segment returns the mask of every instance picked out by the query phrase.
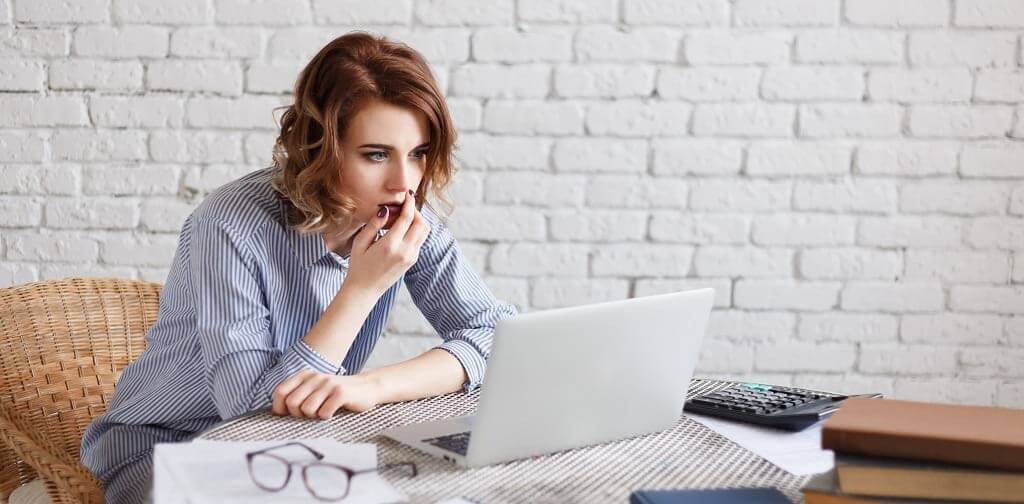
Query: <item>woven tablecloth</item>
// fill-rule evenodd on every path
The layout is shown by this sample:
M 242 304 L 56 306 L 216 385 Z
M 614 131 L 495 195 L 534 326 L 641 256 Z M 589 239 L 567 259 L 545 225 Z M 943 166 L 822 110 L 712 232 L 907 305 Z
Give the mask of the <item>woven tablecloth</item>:
M 472 393 L 456 393 L 423 400 L 384 405 L 362 414 L 341 413 L 326 421 L 274 416 L 268 413 L 259 413 L 217 426 L 203 434 L 200 438 L 215 440 L 261 440 L 324 437 L 346 442 L 376 442 L 380 463 L 414 461 L 421 472 L 415 477 L 382 473 L 397 489 L 406 494 L 412 503 L 431 503 L 454 497 L 461 497 L 478 503 L 525 502 L 533 503 L 564 502 L 596 503 L 611 502 L 626 503 L 631 490 L 642 489 L 716 488 L 769 486 L 777 488 L 795 502 L 803 502 L 799 490 L 810 477 L 793 475 L 683 415 L 674 427 L 658 433 L 529 459 L 474 469 L 462 469 L 442 459 L 428 455 L 379 435 L 384 430 L 393 426 L 474 414 L 480 389 Z M 695 379 L 690 384 L 689 398 L 730 386 L 731 382 Z

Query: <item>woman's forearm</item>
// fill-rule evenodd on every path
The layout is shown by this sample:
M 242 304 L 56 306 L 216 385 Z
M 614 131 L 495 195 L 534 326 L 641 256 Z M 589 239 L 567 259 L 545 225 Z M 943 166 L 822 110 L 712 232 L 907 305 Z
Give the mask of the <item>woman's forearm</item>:
M 369 290 L 344 285 L 315 324 L 304 337 L 304 342 L 331 362 L 341 365 L 358 333 L 377 301 L 377 297 Z
M 360 373 L 371 380 L 379 390 L 379 403 L 387 403 L 431 397 L 460 390 L 468 377 L 462 365 L 452 354 L 436 347 L 410 360 Z

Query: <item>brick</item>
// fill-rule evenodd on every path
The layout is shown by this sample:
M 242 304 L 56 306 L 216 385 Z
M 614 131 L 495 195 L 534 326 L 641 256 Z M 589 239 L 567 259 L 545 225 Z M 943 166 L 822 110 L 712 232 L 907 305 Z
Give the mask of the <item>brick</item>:
M 484 174 L 481 172 L 463 172 L 453 179 L 451 183 L 447 188 L 449 198 L 453 201 L 456 206 L 466 205 L 477 206 L 483 204 L 484 192 Z
M 27 131 L 0 131 L 0 162 L 26 162 L 39 161 L 43 160 L 46 155 L 46 140 L 40 133 Z
M 857 244 L 861 245 L 883 247 L 948 247 L 955 248 L 962 245 L 963 225 L 962 220 L 946 217 L 870 217 L 862 218 L 858 230 Z
M 36 281 L 39 279 L 37 266 L 29 264 L 21 263 L 4 262 L 0 264 L 0 288 L 4 288 Z
M 941 311 L 945 304 L 945 298 L 942 286 L 937 283 L 925 282 L 905 283 L 863 282 L 851 283 L 846 284 L 841 297 L 841 306 L 844 311 L 866 311 L 891 313 L 912 312 L 930 312 Z
M 845 4 L 845 19 L 853 24 L 896 28 L 901 27 L 916 27 L 945 26 L 949 18 L 949 2 L 945 0 L 847 0 Z
M 642 140 L 587 137 L 585 138 L 567 138 L 556 141 L 552 155 L 554 166 L 557 171 L 572 172 L 645 172 L 647 167 L 647 142 Z
M 660 70 L 656 84 L 658 96 L 665 99 L 681 99 L 691 101 L 753 101 L 757 99 L 760 71 L 756 68 L 724 67 L 709 67 L 685 68 L 669 67 Z
M 363 25 L 409 24 L 412 20 L 413 0 L 395 0 L 388 2 L 385 9 L 377 0 L 313 0 L 312 5 L 314 22 L 318 24 L 329 24 L 354 26 Z
M 147 158 L 146 147 L 146 133 L 139 131 L 109 130 L 79 130 L 72 129 L 56 131 L 52 138 L 54 159 L 65 160 L 100 161 L 140 160 Z
M 851 137 L 900 137 L 903 118 L 903 109 L 899 106 L 884 104 L 824 104 L 820 105 L 807 105 L 800 107 L 799 130 L 800 136 L 812 138 Z
M 470 59 L 470 30 L 462 28 L 430 28 L 429 30 L 405 29 L 398 29 L 389 31 L 388 36 L 395 40 L 399 40 L 420 52 L 428 62 L 437 63 L 445 63 L 464 62 Z
M 760 142 L 751 144 L 748 149 L 746 174 L 753 176 L 801 175 L 845 175 L 850 173 L 852 154 L 852 147 L 839 144 L 822 144 L 802 142 L 798 143 L 786 142 Z
M 45 225 L 50 228 L 63 229 L 131 229 L 137 225 L 139 217 L 139 201 L 134 199 L 110 198 L 80 198 L 78 199 L 52 199 L 47 202 L 45 210 Z M 133 255 L 139 251 L 132 251 Z
M 753 367 L 753 348 L 743 347 L 730 343 L 706 339 L 701 346 L 700 355 L 697 362 L 697 370 L 703 377 L 706 373 L 723 372 L 735 372 L 747 376 Z
M 596 246 L 592 260 L 591 268 L 593 276 L 686 276 L 689 271 L 694 248 L 680 245 L 658 245 L 616 244 Z
M 1024 314 L 1024 286 L 975 286 L 957 285 L 950 288 L 950 308 L 957 311 L 972 312 L 985 312 L 1005 314 Z
M 690 208 L 697 210 L 724 211 L 733 212 L 754 212 L 778 210 L 787 210 L 790 206 L 792 188 L 790 182 L 758 181 L 733 181 L 703 180 L 696 183 L 692 189 L 690 204 Z
M 300 61 L 304 63 L 309 61 L 318 51 L 328 43 L 340 36 L 336 28 L 325 28 L 309 26 L 299 27 L 281 27 L 274 30 L 270 35 L 266 53 L 271 62 L 282 60 Z
M 487 131 L 501 134 L 524 135 L 582 135 L 584 131 L 584 108 L 579 103 L 524 100 L 489 100 L 483 110 L 483 128 Z
M 997 386 L 997 391 L 995 400 L 993 404 L 1000 407 L 1021 409 L 1024 408 L 1024 383 L 1002 383 Z
M 897 339 L 899 323 L 898 317 L 890 315 L 856 314 L 835 312 L 817 314 L 811 313 L 801 315 L 796 335 L 802 340 L 813 341 L 868 342 L 876 342 L 893 341 Z
M 796 315 L 792 313 L 759 311 L 755 312 L 736 310 L 714 310 L 711 314 L 706 331 L 709 338 L 737 342 L 776 342 L 788 340 L 793 333 L 796 323 Z
M 45 87 L 46 79 L 46 64 L 42 61 L 12 59 L 0 60 L 0 91 L 40 91 Z
M 0 25 L 5 24 L 11 24 L 10 0 L 0 0 Z
M 70 195 L 76 193 L 82 178 L 80 167 L 72 165 L 41 165 L 35 164 L 17 165 L 5 164 L 0 166 L 0 194 L 13 194 Z
M 18 197 L 6 196 L 0 199 L 0 228 L 36 227 L 40 225 L 42 216 L 42 206 L 41 202 L 38 198 L 28 197 Z
M 839 0 L 775 0 L 767 3 L 761 0 L 738 0 L 734 6 L 734 18 L 736 26 L 836 26 L 839 15 Z
M 165 60 L 149 63 L 146 78 L 147 89 L 154 90 L 192 92 L 207 92 L 228 95 L 237 95 L 241 93 L 242 85 L 242 73 L 239 66 L 230 62 L 216 61 Z
M 312 16 L 308 0 L 215 0 L 215 20 L 217 24 L 236 25 L 252 25 L 275 26 L 301 25 L 310 24 Z
M 693 120 L 693 133 L 697 136 L 779 137 L 792 136 L 795 113 L 794 106 L 778 104 L 698 104 L 695 109 Z
M 616 0 L 519 0 L 517 4 L 517 13 L 520 21 L 543 23 L 558 23 L 581 24 L 607 22 L 614 22 L 618 20 L 618 8 Z
M 1005 177 L 1016 178 L 1024 176 L 1024 169 L 1020 162 L 1024 153 L 1024 147 L 1017 143 L 1009 142 L 992 141 L 966 144 L 961 154 L 961 162 L 960 175 L 967 177 L 981 177 L 990 178 Z
M 244 165 L 222 164 L 214 164 L 207 166 L 195 167 L 186 173 L 181 186 L 187 191 L 203 193 L 207 193 L 229 182 L 239 178 L 249 173 L 253 170 L 252 166 Z
M 796 210 L 810 210 L 848 213 L 878 213 L 885 214 L 892 213 L 896 208 L 898 197 L 896 185 L 888 180 L 847 179 L 821 182 L 807 181 L 797 181 L 794 187 L 793 205 Z
M 519 243 L 517 244 L 499 244 L 494 247 L 489 259 L 490 270 L 495 273 L 531 277 L 587 277 L 589 246 L 574 244 Z
M 1011 346 L 1024 346 L 1024 317 L 1011 317 L 1006 320 L 1005 332 Z
M 74 262 L 78 263 L 95 262 L 98 256 L 98 244 L 93 240 L 75 235 L 63 233 L 49 234 L 33 234 L 10 236 L 7 241 L 7 259 L 11 260 L 49 262 Z
M 186 108 L 187 125 L 198 128 L 268 129 L 278 129 L 274 119 L 273 109 L 284 104 L 284 100 L 274 97 L 210 98 L 199 97 L 189 99 Z
M 149 150 L 152 159 L 159 162 L 194 162 L 201 163 L 236 162 L 241 161 L 242 157 L 240 135 L 235 133 L 226 133 L 176 130 L 178 131 L 155 131 L 150 135 L 149 144 Z
M 303 64 L 299 62 L 275 62 L 271 63 L 253 62 L 246 68 L 245 81 L 245 91 L 249 93 L 292 93 L 298 76 L 303 68 Z
M 692 278 L 650 279 L 642 278 L 635 280 L 634 297 L 641 297 L 685 291 L 706 288 L 711 288 L 715 291 L 713 304 L 714 308 L 726 308 L 730 306 L 731 300 L 731 280 L 727 278 L 715 279 Z
M 498 172 L 488 174 L 485 184 L 485 202 L 496 204 L 523 204 L 532 206 L 557 207 L 574 207 L 583 206 L 586 178 L 578 175 L 541 174 L 530 172 Z
M 928 142 L 901 142 L 890 142 L 868 143 L 858 148 L 855 161 L 855 170 L 857 174 L 875 175 L 916 176 L 939 175 L 950 175 L 956 173 L 958 164 L 959 147 L 952 143 Z
M 586 201 L 588 206 L 597 207 L 622 208 L 685 208 L 689 189 L 688 185 L 684 179 L 659 179 L 626 175 L 597 175 L 589 179 Z
M 643 241 L 646 232 L 647 216 L 646 212 L 614 210 L 589 210 L 585 212 L 579 212 L 574 209 L 552 213 L 549 218 L 550 240 L 555 241 L 604 242 Z
M 839 216 L 831 214 L 780 214 L 768 216 L 760 216 L 754 218 L 751 236 L 752 243 L 759 245 L 836 245 L 853 244 L 856 225 L 855 217 L 850 216 Z
M 502 66 L 490 64 L 468 64 L 457 67 L 454 74 L 452 91 L 453 95 L 486 98 L 544 98 L 548 93 L 551 70 L 547 65 L 530 64 L 511 66 Z
M 113 10 L 114 18 L 121 23 L 127 23 L 171 25 L 206 24 L 212 23 L 214 11 L 211 0 L 181 0 L 173 2 L 168 2 L 161 0 L 113 0 Z
M 487 2 L 478 2 L 474 0 L 419 0 L 415 6 L 415 16 L 418 21 L 427 26 L 444 26 L 463 25 L 474 26 L 497 25 L 513 25 L 515 14 L 515 8 L 513 0 L 498 0 Z
M 901 63 L 903 59 L 903 47 L 904 37 L 902 33 L 879 30 L 861 29 L 850 29 L 842 30 L 827 29 L 802 31 L 796 38 L 795 60 L 804 63 L 859 63 L 872 64 Z
M 175 96 L 159 95 L 151 95 L 138 97 L 102 96 L 95 96 L 91 98 L 89 105 L 91 119 L 96 126 L 122 128 L 177 128 L 183 126 L 184 108 L 184 102 Z
M 177 246 L 177 237 L 173 235 L 144 235 L 126 236 L 116 235 L 104 239 L 101 243 L 100 255 L 104 263 L 112 265 L 125 265 L 163 267 L 170 266 Z
M 659 242 L 689 243 L 694 244 L 735 244 L 739 245 L 746 244 L 749 235 L 750 223 L 749 217 L 717 214 L 700 214 L 676 212 L 660 212 L 652 215 L 650 226 L 650 236 L 652 241 Z
M 42 268 L 39 275 L 40 280 L 54 280 L 75 277 L 111 278 L 137 279 L 136 269 L 131 267 L 102 265 L 103 264 L 56 264 L 54 265 L 47 265 Z
M 767 32 L 763 33 L 752 33 L 725 31 L 696 31 L 688 34 L 684 44 L 684 51 L 687 62 L 691 65 L 709 65 L 716 64 L 733 65 L 786 63 L 789 59 L 792 36 L 786 33 Z
M 1024 184 L 1014 189 L 1010 201 L 1010 213 L 1016 215 L 1020 215 L 1024 216 Z
M 90 125 L 84 102 L 80 98 L 71 96 L 51 96 L 6 94 L 0 96 L 0 110 L 4 111 L 0 118 L 0 126 L 7 127 L 43 127 L 86 126 Z
M 923 315 L 905 314 L 901 316 L 900 331 L 900 340 L 906 342 L 939 345 L 994 345 L 1002 342 L 1002 320 L 999 316 L 991 315 L 973 315 L 954 313 L 940 313 Z
M 550 30 L 524 31 L 503 27 L 501 28 L 483 28 L 476 31 L 472 36 L 471 44 L 474 60 L 480 62 L 524 63 L 531 62 L 567 62 L 573 60 L 572 33 L 564 30 Z
M 263 48 L 263 37 L 259 28 L 213 27 L 183 27 L 175 30 L 170 37 L 170 54 L 177 57 L 194 58 L 222 58 L 226 59 L 247 58 L 261 58 Z
M 245 162 L 250 165 L 264 167 L 273 164 L 272 155 L 277 136 L 277 132 L 269 132 L 265 133 L 246 133 L 243 146 Z
M 108 4 L 109 0 L 77 0 L 70 2 L 63 0 L 34 0 L 14 2 L 14 20 L 19 23 L 42 24 L 71 24 L 104 23 L 109 21 Z
M 450 227 L 455 235 L 461 239 L 490 240 L 541 240 L 545 238 L 545 220 L 543 216 L 532 209 L 516 207 L 463 207 L 458 210 L 457 219 L 453 216 Z M 502 226 L 495 226 L 494 222 L 501 222 Z M 499 274 L 504 272 L 495 270 L 491 270 Z
M 973 219 L 967 233 L 967 242 L 976 247 L 1017 250 L 1024 249 L 1024 219 L 1011 217 L 983 217 Z
M 22 58 L 28 56 L 67 56 L 70 36 L 64 29 L 30 28 L 19 27 L 0 29 L 0 57 Z M 0 2 L 0 9 L 4 8 L 2 2 Z
M 142 202 L 140 217 L 140 222 L 142 229 L 155 232 L 179 233 L 185 220 L 193 211 L 195 204 L 175 199 L 165 198 L 148 198 Z
M 529 294 L 530 288 L 528 280 L 524 278 L 484 276 L 482 279 L 485 284 L 499 300 L 511 303 L 517 307 L 522 313 L 529 305 Z
M 857 349 L 855 345 L 834 343 L 820 344 L 797 342 L 782 342 L 769 345 L 758 346 L 755 352 L 755 369 L 765 371 L 806 371 L 829 372 L 841 371 L 853 369 L 857 356 Z
M 792 277 L 794 252 L 788 249 L 741 246 L 737 247 L 725 247 L 716 245 L 699 247 L 694 258 L 694 271 L 697 276 L 704 277 L 738 276 L 743 278 L 760 277 Z
M 654 156 L 652 171 L 656 175 L 676 176 L 681 175 L 721 175 L 738 174 L 742 168 L 743 152 L 742 143 L 723 140 L 656 139 L 652 141 Z
M 1024 27 L 1024 5 L 1015 0 L 961 0 L 956 2 L 953 21 L 955 26 L 976 27 L 996 27 L 1017 28 Z
M 576 33 L 574 47 L 577 62 L 601 61 L 624 62 L 644 61 L 663 62 L 676 62 L 678 58 L 681 35 L 678 31 L 665 28 L 632 28 L 620 30 L 610 26 L 586 26 L 579 29 Z
M 1003 137 L 1008 134 L 1012 126 L 1014 111 L 1010 106 L 986 105 L 935 105 L 933 106 L 920 106 L 911 108 L 909 116 L 909 131 L 912 135 L 920 137 L 986 138 L 991 137 Z
M 1006 253 L 992 252 L 973 252 L 918 250 L 907 250 L 906 255 L 906 272 L 904 278 L 909 279 L 939 280 L 948 283 L 962 284 L 967 283 L 993 283 L 1000 284 L 1008 282 L 1010 275 L 1010 258 Z
M 669 0 L 624 0 L 622 7 L 623 20 L 629 24 L 657 24 L 677 26 L 723 26 L 729 24 L 729 3 L 725 0 L 696 0 L 684 2 L 680 2 Z
M 534 281 L 530 303 L 532 307 L 544 309 L 557 308 L 620 300 L 628 298 L 629 284 L 628 280 L 612 279 L 549 279 L 541 278 Z
M 556 94 L 561 97 L 602 98 L 644 97 L 652 94 L 655 88 L 655 71 L 653 67 L 647 66 L 604 64 L 589 64 L 585 65 L 560 65 L 555 68 L 554 85 Z
M 893 379 L 882 376 L 867 376 L 851 373 L 831 374 L 802 373 L 793 377 L 793 386 L 813 390 L 827 391 L 838 394 L 859 394 L 867 391 L 880 393 L 887 397 L 893 397 Z
M 168 53 L 168 41 L 169 33 L 167 28 L 148 26 L 98 27 L 82 26 L 76 29 L 74 33 L 73 51 L 76 55 L 89 57 L 108 58 L 165 58 Z
M 799 257 L 799 270 L 802 278 L 813 279 L 842 280 L 886 280 L 895 281 L 901 275 L 903 268 L 903 259 L 900 251 L 857 248 L 814 248 L 802 250 Z
M 858 371 L 869 373 L 895 375 L 933 375 L 952 374 L 957 368 L 956 352 L 954 348 L 919 345 L 900 345 L 888 343 L 861 345 L 858 366 Z
M 942 213 L 954 215 L 971 215 L 1000 214 L 1005 211 L 1011 188 L 1001 183 L 979 182 L 964 181 L 960 179 L 917 181 L 906 184 L 901 188 L 900 201 L 900 209 L 902 213 Z
M 856 67 L 795 66 L 797 67 L 772 67 L 765 70 L 764 78 L 761 84 L 761 95 L 768 100 L 799 101 L 822 101 L 826 100 L 843 101 L 860 101 L 864 94 L 864 71 Z
M 172 195 L 178 192 L 181 169 L 173 165 L 113 165 L 104 164 L 86 166 L 84 172 L 83 185 L 83 193 L 90 195 L 116 196 L 123 195 Z
M 901 399 L 963 405 L 978 405 L 989 406 L 993 404 L 998 384 L 994 382 L 974 379 L 970 380 L 960 377 L 949 379 L 938 379 L 933 377 L 925 379 L 895 379 L 892 397 Z
M 141 90 L 143 73 L 142 65 L 137 62 L 72 59 L 52 61 L 50 68 L 50 89 L 126 91 Z
M 1024 71 L 1003 69 L 982 69 L 978 71 L 977 80 L 974 92 L 974 98 L 979 101 L 1016 103 L 1024 100 Z
M 913 66 L 945 66 L 964 65 L 974 67 L 1007 67 L 1016 65 L 1017 38 L 1015 34 L 994 32 L 948 31 L 914 31 L 909 36 L 909 60 Z
M 602 135 L 628 137 L 672 136 L 686 136 L 692 106 L 683 102 L 644 102 L 628 100 L 617 100 L 612 102 L 592 104 L 588 107 L 586 117 L 586 128 L 588 133 L 595 136 Z
M 967 102 L 971 99 L 973 79 L 968 68 L 938 68 L 896 69 L 880 68 L 871 70 L 868 79 L 868 90 L 870 99 L 874 101 L 892 101 L 905 103 L 952 102 Z
M 456 154 L 463 167 L 477 170 L 506 169 L 547 170 L 552 144 L 550 139 L 534 137 L 498 137 L 475 134 L 461 136 L 459 146 Z
M 1013 277 L 1013 283 L 1024 283 L 1024 254 L 1015 254 Z

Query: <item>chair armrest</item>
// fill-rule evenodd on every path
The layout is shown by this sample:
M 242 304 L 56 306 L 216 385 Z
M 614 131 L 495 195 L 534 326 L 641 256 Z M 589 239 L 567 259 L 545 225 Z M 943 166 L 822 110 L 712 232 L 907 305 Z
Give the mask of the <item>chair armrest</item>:
M 103 491 L 98 481 L 77 461 L 68 461 L 66 455 L 62 458 L 60 453 L 49 450 L 44 446 L 51 443 L 37 439 L 26 430 L 19 428 L 19 422 L 11 417 L 9 411 L 0 409 L 0 442 L 12 449 L 20 459 L 33 468 L 47 483 L 47 488 L 51 501 L 55 503 L 73 502 L 103 503 Z

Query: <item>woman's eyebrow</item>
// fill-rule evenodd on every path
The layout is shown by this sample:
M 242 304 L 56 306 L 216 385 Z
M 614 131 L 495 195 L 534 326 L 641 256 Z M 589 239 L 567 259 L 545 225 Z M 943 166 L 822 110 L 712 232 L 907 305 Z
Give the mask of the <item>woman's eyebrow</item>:
M 363 144 L 357 148 L 375 148 L 383 150 L 387 150 L 390 151 L 396 149 L 392 146 L 384 144 Z M 414 148 L 413 151 L 426 147 L 429 147 L 429 143 L 423 143 Z

